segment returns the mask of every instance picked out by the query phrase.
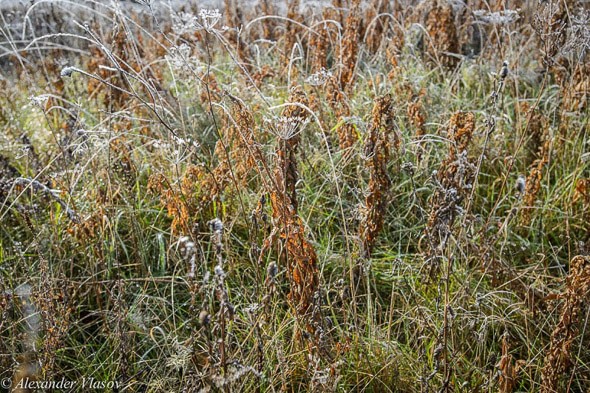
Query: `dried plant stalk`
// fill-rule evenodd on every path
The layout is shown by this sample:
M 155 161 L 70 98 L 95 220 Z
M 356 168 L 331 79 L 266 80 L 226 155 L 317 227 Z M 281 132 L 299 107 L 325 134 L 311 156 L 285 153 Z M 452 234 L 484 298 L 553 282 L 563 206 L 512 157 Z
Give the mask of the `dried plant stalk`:
M 297 315 L 306 321 L 309 332 L 316 330 L 310 320 L 313 297 L 319 286 L 319 277 L 317 256 L 313 247 L 305 238 L 304 227 L 300 218 L 295 212 L 292 205 L 287 203 L 288 198 L 278 193 L 271 193 L 271 200 L 273 211 L 273 218 L 280 224 L 280 235 L 286 254 L 287 267 L 290 284 L 289 300 Z M 276 181 L 283 181 L 281 170 L 276 170 Z
M 550 346 L 545 358 L 542 374 L 541 393 L 555 393 L 560 391 L 560 380 L 568 371 L 573 364 L 571 351 L 574 340 L 578 337 L 578 322 L 581 315 L 586 309 L 590 292 L 590 256 L 575 256 L 570 263 L 570 271 L 566 279 L 566 287 L 564 292 L 559 296 L 563 301 L 560 314 L 560 319 L 551 335 Z
M 284 181 L 283 183 L 277 182 L 278 187 L 284 187 L 282 191 L 289 198 L 289 202 L 293 207 L 297 214 L 298 206 L 295 187 L 298 180 L 298 175 L 296 154 L 301 140 L 300 132 L 303 124 L 309 116 L 309 112 L 300 106 L 294 105 L 288 105 L 282 113 L 282 118 L 289 119 L 292 124 L 288 133 L 281 132 L 282 136 L 279 148 L 277 152 L 278 158 L 278 168 L 283 170 L 282 176 Z M 307 98 L 304 93 L 300 88 L 294 88 L 290 97 L 290 102 L 301 104 L 305 106 L 309 104 Z
M 346 118 L 351 115 L 351 111 L 347 101 L 347 97 L 340 88 L 336 79 L 333 77 L 328 80 L 326 88 L 327 92 L 327 100 L 334 113 L 338 119 L 338 126 L 335 128 L 338 135 L 339 146 L 342 151 L 347 152 L 352 148 L 358 139 L 354 125 L 347 122 Z
M 516 387 L 518 374 L 524 362 L 523 360 L 519 360 L 514 364 L 513 357 L 509 352 L 510 350 L 508 342 L 507 335 L 505 334 L 502 339 L 502 356 L 497 366 L 500 371 L 498 386 L 498 391 L 501 393 L 511 393 L 514 389 Z
M 404 36 L 405 32 L 399 24 L 395 24 L 391 27 L 392 35 L 386 49 L 386 55 L 388 60 L 391 65 L 391 70 L 388 74 L 389 79 L 393 80 L 397 74 L 399 70 L 399 59 L 402 53 L 405 41 Z
M 186 172 L 182 184 L 182 189 L 185 195 L 196 195 L 197 201 L 196 212 L 201 211 L 213 201 L 227 191 L 232 183 L 237 191 L 250 180 L 250 176 L 257 167 L 257 163 L 262 161 L 260 152 L 256 147 L 255 131 L 257 127 L 252 114 L 241 100 L 228 94 L 232 104 L 230 114 L 224 119 L 224 126 L 220 129 L 221 138 L 216 142 L 215 153 L 219 160 L 216 166 L 207 174 L 201 167 L 194 167 Z
M 256 125 L 252 114 L 243 102 L 237 98 L 228 95 L 232 102 L 231 112 L 222 131 L 223 140 L 218 141 L 215 148 L 215 153 L 220 159 L 218 166 L 212 171 L 220 190 L 224 189 L 231 179 L 229 175 L 233 170 L 233 177 L 243 185 L 248 179 L 248 175 L 252 169 L 256 167 L 256 160 L 255 156 L 251 150 L 255 143 L 255 135 Z
M 385 1 L 381 1 L 373 4 L 367 11 L 365 15 L 365 20 L 371 24 L 370 29 L 366 32 L 367 38 L 366 37 L 367 49 L 372 53 L 376 53 L 379 49 L 385 36 L 385 32 L 389 30 L 390 19 L 381 16 L 391 13 L 388 6 L 389 2 Z
M 407 116 L 411 125 L 414 128 L 416 137 L 421 137 L 425 134 L 425 130 L 426 116 L 423 104 L 423 98 L 426 94 L 426 89 L 422 88 L 418 93 L 412 95 L 412 97 L 407 109 Z
M 588 106 L 588 102 L 590 95 L 590 64 L 587 62 L 582 62 L 577 64 L 571 77 L 568 83 L 562 84 L 563 106 L 566 111 L 577 112 L 582 113 Z
M 432 275 L 438 272 L 440 256 L 450 235 L 457 213 L 464 198 L 471 189 L 475 173 L 475 165 L 468 159 L 467 148 L 472 138 L 475 127 L 475 115 L 470 112 L 457 112 L 451 118 L 448 133 L 451 140 L 448 157 L 442 163 L 436 175 L 437 189 L 434 194 L 431 201 L 432 208 L 427 225 L 426 232 L 429 243 L 429 250 L 427 256 L 427 262 L 430 266 L 430 274 Z
M 349 14 L 346 20 L 345 28 L 342 41 L 342 44 L 339 55 L 340 62 L 342 66 L 339 82 L 342 90 L 348 91 L 352 88 L 359 47 L 359 32 L 361 25 L 360 4 L 360 0 L 354 0 Z
M 526 148 L 531 161 L 540 157 L 540 154 L 543 153 L 543 144 L 548 139 L 549 125 L 549 121 L 538 108 L 532 107 L 527 102 L 519 103 L 519 108 L 525 120 L 525 131 L 529 138 Z
M 317 72 L 328 67 L 327 62 L 328 56 L 328 52 L 330 45 L 330 39 L 329 24 L 325 22 L 318 25 L 317 34 L 311 35 L 309 43 L 309 50 L 312 58 L 311 62 L 313 71 Z M 324 10 L 324 20 L 327 19 L 328 12 Z
M 459 44 L 455 22 L 455 16 L 451 4 L 444 1 L 436 1 L 433 7 L 430 11 L 427 18 L 426 25 L 431 43 L 428 47 L 428 51 L 434 58 L 438 60 L 444 65 L 450 67 L 454 67 L 458 62 L 458 57 L 452 55 L 459 52 Z
M 159 194 L 161 205 L 166 206 L 168 217 L 172 219 L 171 228 L 172 235 L 179 233 L 189 233 L 191 212 L 185 198 L 183 198 L 181 193 L 172 186 L 166 177 L 162 173 L 151 175 L 148 182 L 148 191 Z
M 361 210 L 361 218 L 359 229 L 363 256 L 368 258 L 371 254 L 377 237 L 383 226 L 388 202 L 388 195 L 391 184 L 387 171 L 387 165 L 389 161 L 391 148 L 390 137 L 393 132 L 393 111 L 392 98 L 389 94 L 375 100 L 372 112 L 372 118 L 365 147 L 365 155 L 368 160 L 368 165 L 370 172 L 369 188 L 364 205 Z M 395 138 L 396 148 L 399 144 L 399 139 Z
M 263 21 L 262 28 L 263 26 L 263 37 L 268 40 L 272 41 L 275 39 L 274 34 L 275 22 L 270 19 L 266 19 L 268 20 Z M 275 15 L 276 13 L 275 9 L 274 2 L 269 0 L 262 0 L 260 3 L 262 15 Z
M 298 24 L 289 21 L 286 25 L 286 31 L 284 35 L 285 39 L 283 56 L 284 60 L 284 64 L 288 67 L 291 60 L 291 55 L 293 48 L 296 44 L 301 28 Z M 300 0 L 290 0 L 287 5 L 287 19 L 292 20 L 297 22 L 301 22 L 302 15 L 299 12 Z
M 297 199 L 295 187 L 298 179 L 296 155 L 300 140 L 299 130 L 309 113 L 299 105 L 288 105 L 282 115 L 299 123 L 292 132 L 283 136 L 277 150 L 277 161 L 274 174 L 276 188 L 271 192 L 271 199 L 273 220 L 278 227 L 279 235 L 284 247 L 288 274 L 290 282 L 290 289 L 289 299 L 298 316 L 306 320 L 308 330 L 313 333 L 314 327 L 309 318 L 313 297 L 318 290 L 319 282 L 317 256 L 313 247 L 306 239 L 303 223 L 297 213 Z M 297 88 L 291 94 L 290 102 L 304 104 L 308 102 L 302 90 Z
M 543 177 L 543 172 L 545 165 L 549 162 L 550 140 L 546 140 L 539 149 L 538 158 L 531 164 L 531 168 L 525 182 L 526 186 L 523 202 L 527 208 L 521 210 L 521 225 L 528 226 L 531 222 L 531 209 L 537 199 L 537 195 L 540 190 Z

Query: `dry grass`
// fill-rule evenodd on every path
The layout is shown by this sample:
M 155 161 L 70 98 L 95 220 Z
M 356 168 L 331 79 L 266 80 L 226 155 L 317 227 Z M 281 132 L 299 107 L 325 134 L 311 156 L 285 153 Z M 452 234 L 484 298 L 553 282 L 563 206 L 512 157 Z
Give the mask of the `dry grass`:
M 223 1 L 223 10 L 202 10 L 185 3 L 179 8 L 87 0 L 77 4 L 51 0 L 2 10 L 0 37 L 0 279 L 0 379 L 17 386 L 20 381 L 94 380 L 119 384 L 119 390 L 143 392 L 177 391 L 582 392 L 590 390 L 588 307 L 590 220 L 588 9 L 582 2 L 518 2 L 518 10 L 503 2 L 463 4 L 432 0 L 419 3 L 379 1 L 277 2 L 262 0 L 250 8 L 234 0 Z

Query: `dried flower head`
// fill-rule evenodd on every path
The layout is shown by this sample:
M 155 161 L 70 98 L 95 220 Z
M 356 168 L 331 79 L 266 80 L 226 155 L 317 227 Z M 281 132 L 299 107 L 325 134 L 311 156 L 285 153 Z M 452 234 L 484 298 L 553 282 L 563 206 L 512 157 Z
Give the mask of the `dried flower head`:
M 75 67 L 67 66 L 61 70 L 60 75 L 62 77 L 69 77 L 75 72 L 79 70 Z
M 515 188 L 519 195 L 524 195 L 524 193 L 526 189 L 526 178 L 523 174 L 519 175 L 516 181 Z
M 222 279 L 225 277 L 225 273 L 222 266 L 220 265 L 216 265 L 214 269 L 214 272 L 217 277 L 221 279 Z
M 207 326 L 210 322 L 210 315 L 206 310 L 202 310 L 199 315 L 199 322 L 201 326 Z
M 209 221 L 208 223 L 209 227 L 213 233 L 221 233 L 223 230 L 223 223 L 220 219 L 216 218 L 214 219 Z
M 580 9 L 577 14 L 574 14 L 571 18 L 567 33 L 567 38 L 565 44 L 562 48 L 562 53 L 567 54 L 577 54 L 580 59 L 584 58 L 586 54 L 590 51 L 590 11 L 582 9 Z
M 487 24 L 497 25 L 501 25 L 511 23 L 517 21 L 519 18 L 519 10 L 507 10 L 492 12 L 483 9 L 481 10 L 474 10 L 473 14 L 479 22 Z
M 201 9 L 199 12 L 199 17 L 200 17 L 203 28 L 207 30 L 213 29 L 218 23 L 221 19 L 222 15 L 218 9 Z
M 321 70 L 309 76 L 305 81 L 308 84 L 314 86 L 319 86 L 323 85 L 332 77 L 332 73 L 326 70 L 326 69 L 322 67 Z
M 304 130 L 305 126 L 309 123 L 309 119 L 298 116 L 293 117 L 287 116 L 278 116 L 273 118 L 265 118 L 264 121 L 268 124 L 270 132 L 282 140 L 288 140 L 296 136 Z
M 45 105 L 49 99 L 49 95 L 47 94 L 40 94 L 42 95 L 34 96 L 30 96 L 29 98 L 32 104 L 37 106 L 43 109 Z
M 276 263 L 274 262 L 272 262 L 268 265 L 267 270 L 267 276 L 272 279 L 274 280 L 278 272 L 278 268 Z
M 192 73 L 196 72 L 201 74 L 205 68 L 201 63 L 198 58 L 192 55 L 192 48 L 185 43 L 181 43 L 183 44 L 177 46 L 173 46 L 168 49 L 168 53 L 165 55 L 165 59 L 169 62 L 170 66 L 176 71 L 190 72 Z
M 197 30 L 201 28 L 198 18 L 194 14 L 183 12 L 172 14 L 172 29 L 174 33 L 179 35 L 186 34 L 191 34 Z

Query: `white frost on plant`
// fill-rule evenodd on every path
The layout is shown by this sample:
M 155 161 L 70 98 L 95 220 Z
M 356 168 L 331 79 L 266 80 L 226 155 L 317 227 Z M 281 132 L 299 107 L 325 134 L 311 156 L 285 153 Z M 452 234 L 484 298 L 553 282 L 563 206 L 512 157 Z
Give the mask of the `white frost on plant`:
M 309 76 L 305 81 L 308 84 L 314 86 L 320 86 L 324 84 L 332 77 L 332 73 L 328 71 L 324 68 L 321 69 L 321 70 Z
M 217 9 L 200 9 L 199 14 L 203 28 L 207 30 L 213 29 L 218 23 L 221 19 L 221 12 Z
M 75 67 L 67 66 L 61 70 L 60 75 L 62 77 L 69 77 L 75 72 L 79 70 Z
M 193 32 L 202 28 L 197 18 L 194 14 L 185 12 L 180 12 L 172 15 L 172 29 L 176 35 L 188 34 L 192 34 Z
M 475 10 L 473 13 L 476 18 L 480 21 L 487 24 L 499 25 L 511 23 L 519 19 L 518 10 L 506 10 L 494 12 L 490 12 L 486 10 Z

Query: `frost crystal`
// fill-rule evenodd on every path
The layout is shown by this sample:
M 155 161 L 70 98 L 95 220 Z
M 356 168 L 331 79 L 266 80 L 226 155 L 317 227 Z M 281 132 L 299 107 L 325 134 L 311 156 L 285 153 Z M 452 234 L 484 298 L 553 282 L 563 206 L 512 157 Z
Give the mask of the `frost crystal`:
M 214 219 L 209 221 L 208 223 L 211 229 L 214 233 L 221 233 L 223 230 L 223 223 L 220 219 L 216 218 Z
M 319 86 L 325 84 L 329 79 L 332 75 L 332 73 L 328 71 L 324 68 L 323 67 L 320 71 L 313 74 L 308 77 L 305 81 L 308 84 L 314 86 Z
M 511 23 L 519 19 L 518 10 L 508 10 L 493 12 L 489 12 L 486 10 L 477 10 L 473 12 L 474 16 L 478 18 L 481 22 L 485 23 L 498 25 Z
M 46 102 L 48 101 L 49 97 L 47 94 L 42 94 L 38 96 L 30 96 L 29 98 L 31 101 L 31 103 L 42 108 L 43 108 Z
M 181 35 L 187 33 L 191 33 L 202 28 L 196 16 L 190 13 L 180 12 L 180 13 L 172 15 L 172 28 L 175 34 Z
M 563 53 L 578 53 L 580 58 L 583 58 L 588 51 L 590 51 L 590 12 L 585 10 L 579 10 L 576 15 L 572 16 L 570 25 L 568 29 L 568 37 L 565 44 L 562 49 Z
M 179 145 L 184 145 L 191 146 L 195 148 L 199 148 L 199 146 L 200 146 L 198 142 L 191 139 L 187 139 L 175 136 L 172 136 L 172 139 Z
M 188 65 L 193 59 L 191 56 L 191 49 L 188 45 L 183 43 L 179 46 L 173 46 L 168 50 L 168 54 L 164 57 L 171 65 L 175 69 L 181 69 Z
M 209 10 L 207 9 L 203 9 L 198 13 L 201 19 L 202 25 L 206 30 L 213 29 L 221 19 L 221 14 L 218 9 Z
M 73 72 L 77 71 L 78 70 L 74 67 L 66 66 L 61 71 L 60 76 L 63 77 L 69 77 L 71 76 Z

